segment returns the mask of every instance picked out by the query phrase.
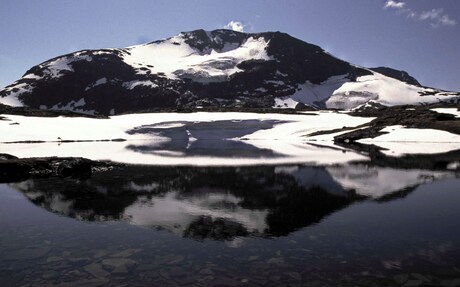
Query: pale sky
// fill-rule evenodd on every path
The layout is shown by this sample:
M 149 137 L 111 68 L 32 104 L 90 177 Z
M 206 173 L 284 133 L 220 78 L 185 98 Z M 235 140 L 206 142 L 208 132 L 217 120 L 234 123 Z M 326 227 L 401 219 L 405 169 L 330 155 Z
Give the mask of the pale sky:
M 334 55 L 355 64 L 369 67 L 386 66 L 407 71 L 425 85 L 450 90 L 460 91 L 460 0 L 404 0 L 400 1 L 376 0 L 236 0 L 229 1 L 215 0 L 174 1 L 170 0 L 139 0 L 133 1 L 111 0 L 28 0 L 1 0 L 0 8 L 0 88 L 21 77 L 29 68 L 48 59 L 77 50 L 128 46 L 170 37 L 184 31 L 199 29 L 211 30 L 225 27 L 248 32 L 283 31 L 304 41 L 318 45 Z

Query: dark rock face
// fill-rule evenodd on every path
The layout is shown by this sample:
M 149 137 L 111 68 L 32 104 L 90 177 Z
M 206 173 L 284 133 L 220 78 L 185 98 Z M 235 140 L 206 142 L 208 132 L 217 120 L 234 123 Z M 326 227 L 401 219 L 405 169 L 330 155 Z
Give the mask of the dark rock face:
M 269 43 L 265 50 L 271 60 L 255 60 L 249 59 L 238 63 L 236 67 L 241 70 L 220 81 L 205 83 L 193 80 L 189 74 L 176 71 L 177 78 L 166 77 L 162 72 L 152 73 L 151 66 L 136 68 L 126 63 L 123 59 L 131 54 L 130 48 L 118 49 L 85 50 L 57 57 L 33 67 L 25 73 L 24 77 L 0 92 L 0 98 L 19 91 L 18 84 L 26 84 L 27 90 L 19 93 L 18 99 L 28 107 L 38 109 L 67 109 L 105 115 L 130 112 L 149 111 L 168 108 L 217 107 L 265 108 L 274 106 L 274 98 L 289 96 L 295 93 L 299 86 L 307 81 L 313 84 L 319 84 L 332 76 L 343 75 L 352 80 L 361 75 L 372 74 L 368 70 L 355 67 L 326 53 L 319 47 L 302 41 L 280 32 L 272 32 L 249 34 L 226 30 L 217 30 L 209 32 L 203 30 L 181 33 L 184 43 L 172 43 L 179 46 L 188 45 L 199 53 L 206 53 L 212 49 L 219 52 L 229 44 L 240 47 L 248 38 L 263 39 Z M 221 69 L 226 65 L 235 65 L 230 58 L 228 64 L 221 60 L 215 63 L 208 63 L 212 68 Z M 147 81 L 153 85 L 138 85 L 129 88 L 126 84 L 134 81 Z M 55 72 L 51 67 L 67 65 L 64 69 Z M 161 44 L 168 40 L 162 40 L 147 44 Z
M 421 85 L 415 78 L 410 75 L 405 71 L 396 70 L 388 67 L 377 67 L 373 68 L 370 68 L 370 70 L 377 72 L 389 77 L 405 82 L 412 85 L 421 86 Z

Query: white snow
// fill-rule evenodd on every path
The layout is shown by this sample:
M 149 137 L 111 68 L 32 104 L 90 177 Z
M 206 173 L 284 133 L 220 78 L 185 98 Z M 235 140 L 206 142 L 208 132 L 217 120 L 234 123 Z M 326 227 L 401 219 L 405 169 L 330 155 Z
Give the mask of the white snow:
M 275 103 L 273 107 L 274 108 L 289 108 L 294 109 L 298 103 L 298 102 L 294 100 L 288 96 L 289 97 L 275 98 Z
M 460 168 L 460 162 L 456 161 L 450 163 L 445 167 L 449 170 L 455 170 Z
M 91 55 L 86 54 L 84 54 L 88 52 L 86 51 L 79 51 L 81 52 L 77 52 L 73 55 L 76 61 L 77 60 L 84 60 L 90 62 L 91 62 L 93 58 L 92 57 Z
M 332 96 L 335 91 L 348 81 L 349 81 L 346 77 L 346 75 L 336 75 L 338 76 L 333 76 L 319 84 L 314 84 L 308 81 L 298 87 L 296 92 L 290 96 L 293 100 L 304 104 L 311 105 L 315 105 L 315 103 L 323 101 L 327 99 Z
M 287 77 L 288 75 L 289 74 L 281 73 L 278 69 L 275 75 L 282 76 L 283 77 Z
M 458 150 L 460 146 L 460 142 L 445 142 L 441 143 L 431 142 L 384 142 L 372 142 L 372 144 L 376 145 L 387 150 L 382 150 L 382 154 L 383 153 L 389 156 L 401 156 L 411 154 L 438 154 Z M 369 140 L 368 144 L 371 143 Z
M 71 101 L 64 105 L 61 103 L 55 105 L 50 108 L 52 110 L 65 110 L 79 112 L 79 113 L 95 115 L 96 114 L 95 110 L 88 110 L 83 107 L 86 105 L 85 99 L 83 98 L 82 98 L 77 101 Z
M 70 65 L 72 61 L 69 57 L 61 57 L 57 59 L 47 63 L 45 65 L 47 69 L 43 71 L 45 72 L 45 73 L 53 78 L 57 78 L 61 76 L 61 72 L 64 71 L 68 71 L 72 72 L 74 71 Z
M 92 61 L 92 57 L 89 55 L 83 55 L 84 51 L 80 52 L 77 52 L 72 55 L 59 57 L 51 61 L 46 62 L 40 65 L 40 67 L 44 67 L 44 74 L 53 78 L 58 78 L 62 76 L 62 72 L 65 71 L 73 72 L 74 71 L 70 64 L 75 61 L 80 60 L 84 60 L 90 62 Z
M 250 37 L 240 46 L 232 44 L 226 46 L 221 50 L 206 50 L 202 52 L 191 47 L 184 42 L 184 35 L 180 34 L 162 42 L 128 47 L 130 54 L 125 55 L 124 60 L 127 64 L 131 65 L 136 68 L 146 68 L 155 73 L 164 73 L 167 77 L 175 79 L 180 78 L 189 78 L 195 81 L 206 83 L 225 80 L 231 75 L 242 70 L 236 67 L 240 62 L 251 59 L 268 60 L 270 59 L 266 52 L 267 43 L 264 38 L 256 38 Z M 147 71 L 138 70 L 138 74 L 145 74 Z
M 22 94 L 31 92 L 33 90 L 33 86 L 30 85 L 26 83 L 18 83 L 16 82 L 3 90 L 8 94 L 4 97 L 0 97 L 0 103 L 3 104 L 11 106 L 20 107 L 25 105 L 17 98 Z
M 280 140 L 297 139 L 299 138 L 308 139 L 304 136 L 315 132 L 325 130 L 330 130 L 343 127 L 344 126 L 354 127 L 371 121 L 373 118 L 352 117 L 346 114 L 326 111 L 321 111 L 317 112 L 308 112 L 303 115 L 290 115 L 276 114 L 270 115 L 270 118 L 289 121 L 289 122 L 276 126 L 272 129 L 268 130 L 260 130 L 252 134 L 245 136 L 244 138 L 255 140 L 269 139 Z
M 359 125 L 372 120 L 368 118 L 351 117 L 345 114 L 326 112 L 319 112 L 314 115 L 259 114 L 251 113 L 212 113 L 202 112 L 182 114 L 173 113 L 135 114 L 114 116 L 109 119 L 71 118 L 46 118 L 5 115 L 10 121 L 0 121 L 0 134 L 3 134 L 1 142 L 36 141 L 47 141 L 48 143 L 25 144 L 21 143 L 0 144 L 1 151 L 21 157 L 42 156 L 80 156 L 92 159 L 110 159 L 118 162 L 169 165 L 173 164 L 184 165 L 240 165 L 308 162 L 313 163 L 330 164 L 355 160 L 364 160 L 365 156 L 339 148 L 323 148 L 309 144 L 304 135 L 318 130 L 336 128 L 337 122 L 351 126 Z M 174 156 L 179 154 L 174 150 L 161 150 L 161 144 L 169 140 L 154 134 L 129 134 L 125 132 L 137 126 L 156 124 L 165 128 L 178 127 L 177 121 L 191 123 L 202 122 L 215 123 L 215 127 L 210 129 L 210 135 L 201 130 L 200 134 L 189 134 L 189 144 L 193 145 L 204 141 L 207 146 L 206 139 L 215 139 L 214 133 L 219 132 L 222 138 L 231 141 L 239 141 L 256 150 L 272 151 L 275 157 L 223 157 L 213 154 L 198 156 L 194 155 Z M 241 129 L 244 135 L 239 138 L 230 138 L 222 127 L 222 120 L 233 121 L 242 121 Z M 261 121 L 272 120 L 280 122 L 271 128 L 254 132 L 252 128 L 244 125 L 244 120 L 256 120 Z M 94 142 L 60 143 L 57 138 L 64 140 L 100 140 L 122 138 L 128 140 L 124 142 Z M 126 148 L 131 145 L 147 145 L 151 147 L 159 147 L 152 153 L 141 153 Z M 9 125 L 15 121 L 20 125 Z M 213 141 L 209 142 L 212 148 Z
M 368 144 L 374 144 L 386 149 L 384 153 L 388 155 L 393 155 L 395 156 L 407 154 L 433 154 L 446 152 L 460 148 L 460 135 L 455 134 L 444 131 L 432 129 L 424 129 L 406 128 L 399 125 L 394 126 L 389 126 L 381 130 L 381 131 L 389 133 L 373 138 L 362 139 L 357 142 Z
M 92 51 L 92 54 L 95 55 L 101 55 L 112 54 L 113 49 L 114 50 L 118 50 L 119 49 L 108 48 L 104 48 L 106 49 L 96 51 Z
M 460 116 L 460 111 L 456 108 L 435 108 L 430 110 L 440 113 L 450 114 L 455 115 L 458 119 Z
M 25 75 L 21 78 L 26 79 L 32 79 L 37 80 L 42 78 L 42 77 L 35 74 L 30 73 Z
M 107 79 L 108 78 L 104 77 L 97 80 L 97 81 L 89 85 L 85 88 L 85 91 L 87 91 L 97 86 L 102 85 L 107 83 Z
M 440 143 L 460 143 L 460 135 L 458 135 L 444 131 L 432 129 L 428 129 L 406 128 L 400 125 L 396 125 L 392 126 L 388 126 L 380 131 L 389 133 L 384 134 L 372 139 L 363 139 L 359 141 L 364 142 L 379 142 L 383 141 L 404 142 L 417 142 Z
M 425 88 L 407 84 L 398 80 L 388 77 L 378 73 L 374 72 L 373 75 L 369 75 L 358 77 L 356 82 L 350 82 L 344 83 L 341 87 L 334 91 L 332 96 L 326 102 L 327 108 L 344 109 L 351 109 L 359 106 L 373 100 L 385 105 L 389 106 L 410 104 L 435 103 L 442 101 L 459 98 L 459 96 L 453 93 L 438 93 L 434 95 L 424 96 L 420 94 L 424 92 L 437 92 L 429 88 Z
M 131 90 L 138 86 L 147 86 L 152 88 L 156 88 L 159 86 L 155 83 L 152 83 L 154 82 L 148 80 L 142 81 L 134 80 L 136 81 L 125 82 L 122 86 L 127 89 Z
M 0 97 L 0 103 L 6 105 L 17 107 L 19 107 L 23 106 L 23 104 L 17 97 L 15 93 L 12 93 L 5 97 Z
M 373 118 L 352 117 L 344 113 L 323 111 L 314 113 L 292 114 L 218 113 L 201 112 L 197 113 L 172 113 L 134 114 L 113 116 L 109 119 L 77 118 L 68 118 L 62 117 L 52 118 L 28 117 L 12 115 L 3 115 L 7 120 L 0 121 L 0 132 L 2 136 L 0 146 L 1 151 L 21 157 L 58 156 L 80 156 L 96 160 L 107 159 L 120 162 L 167 165 L 175 164 L 180 165 L 240 165 L 290 163 L 334 164 L 357 160 L 365 160 L 366 156 L 334 145 L 333 137 L 343 132 L 326 135 L 306 136 L 317 131 L 332 130 L 346 126 L 352 128 L 370 122 Z M 390 149 L 384 152 L 391 155 L 411 153 L 436 153 L 459 149 L 460 143 L 460 136 L 438 130 L 410 129 L 399 126 L 391 126 L 382 130 L 391 132 L 373 139 L 364 139 L 359 142 L 376 145 Z M 169 149 L 165 143 L 173 139 L 152 133 L 140 134 L 127 134 L 128 130 L 145 125 L 154 125 L 155 129 L 172 129 L 197 123 L 207 123 L 205 129 L 187 129 L 188 141 L 186 150 Z M 245 148 L 251 148 L 255 151 L 270 151 L 273 156 L 248 157 L 247 156 L 229 157 L 217 155 L 213 140 L 223 140 L 238 143 Z M 199 155 L 187 154 L 187 150 L 195 145 L 210 152 Z M 273 121 L 273 126 L 265 124 L 266 129 L 254 130 L 254 121 Z M 148 146 L 152 152 L 144 153 L 127 148 L 129 146 Z M 83 97 L 80 101 L 72 102 L 73 108 L 84 107 L 85 101 Z M 57 139 L 78 141 L 84 140 L 97 142 L 62 143 Z M 101 140 L 120 139 L 127 139 L 123 142 L 100 142 Z M 237 122 L 242 122 L 238 129 L 238 137 L 233 136 Z M 44 141 L 48 143 L 13 143 L 11 142 Z M 252 124 L 244 124 L 248 120 L 252 120 Z M 52 108 L 71 108 L 69 106 Z
M 267 91 L 267 89 L 263 87 L 261 87 L 254 90 L 257 92 L 262 93 L 266 93 Z
M 273 85 L 274 86 L 280 86 L 285 85 L 285 82 L 284 81 L 276 80 L 277 81 L 273 80 L 266 80 L 265 83 L 268 83 Z

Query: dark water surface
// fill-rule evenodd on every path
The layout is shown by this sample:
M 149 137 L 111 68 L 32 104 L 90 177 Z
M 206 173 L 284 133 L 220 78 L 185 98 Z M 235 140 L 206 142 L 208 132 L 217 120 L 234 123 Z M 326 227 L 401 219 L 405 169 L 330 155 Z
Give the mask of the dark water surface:
M 218 167 L 175 167 L 131 166 L 95 174 L 89 179 L 51 178 L 30 179 L 22 183 L 0 184 L 0 286 L 460 286 L 460 182 L 457 171 L 402 170 L 364 165 L 323 167 L 290 165 L 284 166 Z

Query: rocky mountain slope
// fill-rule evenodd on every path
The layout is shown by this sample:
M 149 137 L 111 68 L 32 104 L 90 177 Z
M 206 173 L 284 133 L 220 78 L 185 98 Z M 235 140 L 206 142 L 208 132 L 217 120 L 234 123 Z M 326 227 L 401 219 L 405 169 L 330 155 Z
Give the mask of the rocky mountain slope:
M 57 57 L 33 67 L 25 73 L 23 77 L 0 91 L 0 103 L 12 106 L 24 106 L 37 109 L 54 110 L 69 110 L 83 113 L 108 115 L 132 112 L 203 107 L 244 108 L 300 108 L 308 106 L 319 108 L 351 109 L 373 101 L 385 105 L 417 104 L 442 102 L 459 103 L 460 94 L 423 87 L 407 73 L 388 68 L 363 68 L 336 58 L 319 47 L 302 41 L 280 32 L 244 33 L 227 30 L 217 30 L 211 31 L 197 30 L 183 33 L 167 39 L 120 49 L 85 50 Z

